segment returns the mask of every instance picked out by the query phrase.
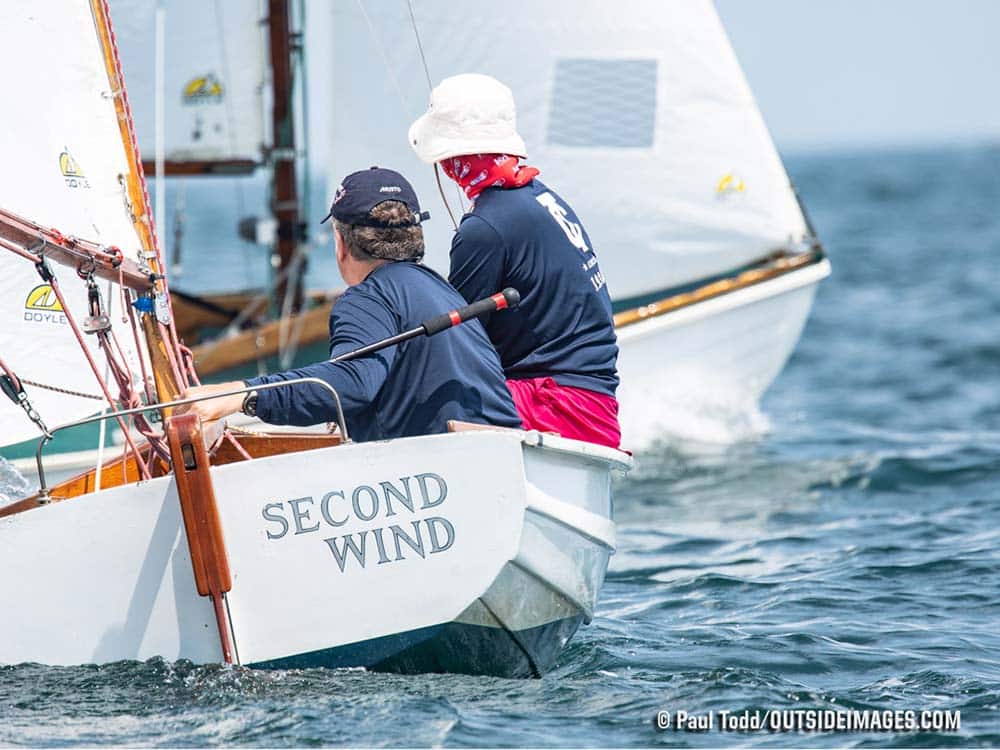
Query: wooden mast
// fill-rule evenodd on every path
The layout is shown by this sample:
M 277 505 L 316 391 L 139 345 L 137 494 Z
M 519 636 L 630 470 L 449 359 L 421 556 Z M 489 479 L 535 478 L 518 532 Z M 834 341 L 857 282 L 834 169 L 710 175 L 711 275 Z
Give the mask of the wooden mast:
M 289 0 L 269 0 L 269 14 L 268 18 L 272 76 L 273 109 L 272 116 L 273 212 L 278 223 L 276 245 L 279 273 L 288 272 L 297 250 L 300 236 L 300 213 L 297 192 L 293 96 L 294 87 L 291 57 L 292 51 Z M 304 265 L 294 279 L 282 278 L 275 288 L 276 311 L 279 315 L 288 290 L 288 281 L 294 281 L 292 312 L 297 313 L 302 307 Z
M 90 0 L 103 55 L 110 88 L 114 94 L 113 98 L 128 166 L 128 174 L 124 176 L 126 194 L 134 226 L 146 257 L 146 261 L 154 275 L 159 277 L 154 286 L 155 293 L 165 294 L 166 290 L 159 264 L 151 211 L 127 97 L 111 25 L 107 0 Z M 171 361 L 172 342 L 164 338 L 162 332 L 167 329 L 158 325 L 155 313 L 142 315 L 142 324 L 150 358 L 157 394 L 160 401 L 175 400 L 183 392 L 184 384 L 178 382 Z

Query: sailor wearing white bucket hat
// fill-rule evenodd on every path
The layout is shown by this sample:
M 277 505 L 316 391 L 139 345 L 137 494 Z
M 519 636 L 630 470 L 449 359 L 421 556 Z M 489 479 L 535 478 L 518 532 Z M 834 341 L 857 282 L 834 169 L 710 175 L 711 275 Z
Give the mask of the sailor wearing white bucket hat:
M 516 108 L 511 90 L 497 79 L 481 74 L 460 74 L 443 80 L 432 92 L 428 111 L 414 122 L 409 129 L 409 141 L 418 156 L 427 163 L 432 164 L 454 156 L 482 153 L 501 153 L 526 158 L 527 154 L 524 141 L 516 130 Z
M 500 355 L 511 393 L 526 427 L 616 447 L 620 441 L 615 392 L 618 384 L 616 338 L 613 324 L 610 297 L 588 234 L 568 204 L 539 180 L 537 168 L 518 164 L 528 153 L 517 128 L 515 103 L 511 90 L 500 81 L 482 74 L 461 74 L 443 80 L 431 93 L 430 108 L 409 128 L 409 142 L 422 161 L 440 165 L 444 172 L 462 187 L 474 206 L 463 218 L 452 241 L 449 281 L 469 301 L 483 297 L 484 291 L 513 285 L 523 297 L 519 309 L 494 314 L 484 321 L 488 335 Z

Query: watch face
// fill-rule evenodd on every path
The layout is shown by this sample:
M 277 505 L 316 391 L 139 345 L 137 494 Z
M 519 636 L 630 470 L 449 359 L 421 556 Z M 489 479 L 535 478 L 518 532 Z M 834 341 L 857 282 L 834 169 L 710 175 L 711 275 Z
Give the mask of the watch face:
M 252 391 L 245 397 L 242 409 L 243 413 L 252 417 L 256 416 L 256 410 L 258 398 L 258 391 Z

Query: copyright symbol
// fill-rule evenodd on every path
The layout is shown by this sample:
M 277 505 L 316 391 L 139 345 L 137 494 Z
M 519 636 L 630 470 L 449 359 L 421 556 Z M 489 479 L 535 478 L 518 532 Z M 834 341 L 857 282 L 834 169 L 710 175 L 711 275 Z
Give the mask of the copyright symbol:
M 662 731 L 668 729 L 670 725 L 671 716 L 669 712 L 660 710 L 656 714 L 654 724 L 657 730 Z

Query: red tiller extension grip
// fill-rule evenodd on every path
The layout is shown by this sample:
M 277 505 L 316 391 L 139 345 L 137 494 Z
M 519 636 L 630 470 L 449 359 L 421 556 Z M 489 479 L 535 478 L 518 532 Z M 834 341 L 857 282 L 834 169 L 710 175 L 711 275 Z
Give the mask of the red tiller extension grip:
M 329 360 L 335 363 L 359 358 L 422 335 L 431 336 L 484 314 L 517 307 L 520 301 L 520 294 L 516 289 L 508 287 L 501 292 L 468 305 L 434 317 L 423 322 L 420 326 Z
M 427 320 L 422 325 L 428 336 L 430 336 L 484 314 L 517 307 L 520 301 L 520 295 L 518 291 L 509 287 L 501 292 L 468 305 Z

